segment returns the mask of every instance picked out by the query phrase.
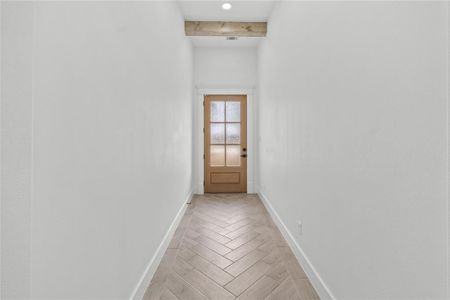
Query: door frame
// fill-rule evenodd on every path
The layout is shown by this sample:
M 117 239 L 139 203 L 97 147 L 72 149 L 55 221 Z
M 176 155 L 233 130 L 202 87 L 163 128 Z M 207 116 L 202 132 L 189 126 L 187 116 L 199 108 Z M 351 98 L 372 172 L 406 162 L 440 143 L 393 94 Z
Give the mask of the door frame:
M 193 115 L 194 119 L 193 127 L 194 131 L 193 138 L 193 158 L 194 162 L 193 167 L 194 193 L 199 194 L 204 194 L 204 188 L 203 184 L 204 178 L 204 161 L 203 157 L 204 151 L 204 137 L 203 133 L 204 119 L 204 112 L 203 103 L 205 95 L 247 95 L 247 150 L 247 193 L 255 193 L 255 185 L 254 174 L 256 158 L 255 143 L 255 125 L 254 111 L 256 106 L 254 102 L 254 87 L 249 88 L 228 89 L 224 88 L 196 88 L 195 90 Z

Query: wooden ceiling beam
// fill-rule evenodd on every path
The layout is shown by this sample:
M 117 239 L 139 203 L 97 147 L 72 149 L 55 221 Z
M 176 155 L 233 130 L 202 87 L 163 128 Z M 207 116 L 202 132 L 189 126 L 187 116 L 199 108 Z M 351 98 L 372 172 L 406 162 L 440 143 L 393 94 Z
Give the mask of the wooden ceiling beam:
M 262 37 L 266 36 L 267 30 L 267 22 L 236 22 L 214 21 L 185 21 L 185 30 L 186 36 L 227 36 L 250 37 Z

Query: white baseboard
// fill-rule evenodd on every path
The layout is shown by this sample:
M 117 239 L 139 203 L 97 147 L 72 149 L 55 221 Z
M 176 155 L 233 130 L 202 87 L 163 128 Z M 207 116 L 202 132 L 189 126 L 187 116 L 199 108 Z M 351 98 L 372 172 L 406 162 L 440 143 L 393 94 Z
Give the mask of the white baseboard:
M 330 299 L 335 300 L 336 298 L 331 291 L 327 286 L 300 246 L 294 238 L 292 234 L 286 226 L 263 192 L 259 191 L 258 190 L 258 194 L 267 210 L 272 217 L 275 223 L 283 235 L 294 254 L 307 275 L 311 283 L 316 290 L 322 300 Z
M 146 268 L 138 283 L 132 293 L 129 299 L 132 300 L 141 300 L 143 297 L 147 287 L 150 283 L 153 276 L 157 268 L 160 263 L 163 256 L 168 247 L 171 240 L 187 208 L 189 202 L 190 203 L 193 196 L 193 191 L 190 191 L 189 195 L 186 198 L 174 219 L 171 224 L 163 239 L 157 249 Z

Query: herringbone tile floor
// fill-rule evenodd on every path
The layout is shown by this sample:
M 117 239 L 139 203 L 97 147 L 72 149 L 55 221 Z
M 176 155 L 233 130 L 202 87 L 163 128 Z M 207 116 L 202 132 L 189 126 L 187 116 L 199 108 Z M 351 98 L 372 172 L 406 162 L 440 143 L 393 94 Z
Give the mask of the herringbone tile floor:
M 318 300 L 318 296 L 281 234 L 272 221 L 257 195 L 237 194 L 209 194 L 195 196 L 173 238 L 144 296 L 144 300 L 157 299 L 199 300 L 204 299 L 261 299 L 266 300 L 285 299 Z

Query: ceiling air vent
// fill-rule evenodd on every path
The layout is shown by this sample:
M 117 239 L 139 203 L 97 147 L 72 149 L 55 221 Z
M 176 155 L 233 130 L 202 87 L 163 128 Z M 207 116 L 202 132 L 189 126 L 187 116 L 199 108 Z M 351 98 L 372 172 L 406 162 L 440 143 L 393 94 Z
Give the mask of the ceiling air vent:
M 235 36 L 227 36 L 226 39 L 229 40 L 236 40 L 239 39 Z

